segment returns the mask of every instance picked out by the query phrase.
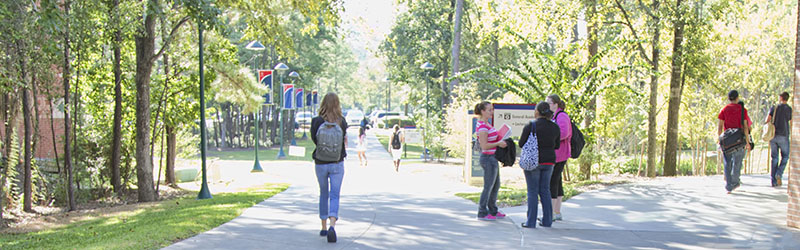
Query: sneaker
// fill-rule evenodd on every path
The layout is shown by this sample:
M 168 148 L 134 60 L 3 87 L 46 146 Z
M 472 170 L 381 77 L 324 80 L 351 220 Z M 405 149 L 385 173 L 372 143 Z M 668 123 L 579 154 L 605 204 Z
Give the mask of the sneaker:
M 484 221 L 493 221 L 497 219 L 497 217 L 493 216 L 490 214 L 487 215 L 483 217 L 479 217 L 478 219 Z
M 495 216 L 496 218 L 501 219 L 506 217 L 506 214 L 503 213 L 498 211 Z
M 329 227 L 327 234 L 327 241 L 330 243 L 335 243 L 337 240 L 336 232 L 335 231 L 333 226 Z
M 558 214 L 554 214 L 553 221 L 562 221 L 562 216 L 559 212 Z
M 321 235 L 319 236 L 327 236 L 328 232 L 327 230 L 321 230 L 319 234 Z

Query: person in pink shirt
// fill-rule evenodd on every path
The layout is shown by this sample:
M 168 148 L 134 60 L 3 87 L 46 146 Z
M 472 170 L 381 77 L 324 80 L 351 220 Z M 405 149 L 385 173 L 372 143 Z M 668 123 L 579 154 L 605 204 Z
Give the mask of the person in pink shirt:
M 570 143 L 572 135 L 571 119 L 565 111 L 564 113 L 565 104 L 558 95 L 553 94 L 546 98 L 546 102 L 550 105 L 550 109 L 554 112 L 553 121 L 560 127 L 560 147 L 556 149 L 556 162 L 552 174 L 550 185 L 550 189 L 552 201 L 553 213 L 553 221 L 562 221 L 561 208 L 564 194 L 562 180 L 562 173 L 571 154 L 571 147 Z
M 495 220 L 498 218 L 504 218 L 506 215 L 500 212 L 496 204 L 497 196 L 500 187 L 499 166 L 498 162 L 494 155 L 497 147 L 505 148 L 508 145 L 498 135 L 497 131 L 488 120 L 494 117 L 494 110 L 493 105 L 489 102 L 484 101 L 475 105 L 474 112 L 478 119 L 476 129 L 479 144 L 482 151 L 480 158 L 480 164 L 484 172 L 484 186 L 479 201 L 479 210 L 477 216 L 479 220 Z

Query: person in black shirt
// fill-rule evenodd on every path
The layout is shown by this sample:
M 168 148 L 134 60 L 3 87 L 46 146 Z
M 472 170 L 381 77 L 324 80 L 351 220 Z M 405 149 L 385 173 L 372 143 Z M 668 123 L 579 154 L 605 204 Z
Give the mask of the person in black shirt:
M 348 125 L 343 116 L 338 96 L 333 93 L 328 93 L 323 99 L 319 111 L 319 116 L 312 118 L 310 133 L 314 144 L 318 146 L 318 140 L 317 133 L 322 125 L 326 122 L 336 123 L 340 125 L 343 137 L 341 155 L 337 161 L 325 161 L 317 158 L 317 149 L 311 154 L 315 162 L 315 172 L 320 187 L 319 212 L 322 228 L 320 232 L 320 236 L 327 236 L 327 242 L 336 242 L 337 238 L 334 228 L 338 219 L 339 201 L 340 192 L 344 173 L 344 167 L 343 162 L 346 156 L 346 148 L 347 142 L 346 129 Z M 330 220 L 330 227 L 326 229 L 327 220 Z
M 773 139 L 769 143 L 771 151 L 771 169 L 770 173 L 771 177 L 771 183 L 774 188 L 782 185 L 782 175 L 788 162 L 790 150 L 789 136 L 791 130 L 792 108 L 787 104 L 789 97 L 789 92 L 783 92 L 780 96 L 780 103 L 778 106 L 771 108 L 769 114 L 766 119 L 765 124 L 770 123 L 774 120 L 775 132 Z M 780 152 L 780 162 L 778 158 Z
M 547 102 L 541 102 L 536 105 L 535 114 L 536 120 L 531 122 L 535 124 L 535 134 L 537 138 L 539 158 L 539 165 L 535 170 L 529 171 L 524 171 L 527 187 L 528 204 L 527 221 L 522 223 L 522 227 L 531 228 L 535 228 L 535 221 L 538 214 L 538 207 L 540 197 L 543 211 L 543 216 L 539 225 L 549 228 L 552 224 L 553 215 L 551 195 L 550 190 L 550 182 L 552 175 L 553 167 L 556 161 L 555 149 L 560 148 L 560 130 L 559 126 L 550 120 L 554 114 Z M 530 122 L 523 129 L 518 146 L 523 147 L 529 141 L 532 128 Z

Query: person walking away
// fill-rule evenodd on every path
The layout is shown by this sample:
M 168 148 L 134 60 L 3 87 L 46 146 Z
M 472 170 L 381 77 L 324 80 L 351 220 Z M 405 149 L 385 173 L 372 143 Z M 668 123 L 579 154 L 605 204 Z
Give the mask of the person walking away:
M 751 142 L 749 134 L 752 123 L 743 104 L 739 104 L 739 93 L 735 90 L 731 90 L 728 95 L 730 103 L 721 110 L 718 116 L 718 135 L 723 139 L 723 132 L 727 134 L 732 134 L 741 129 L 744 139 L 744 143 L 740 146 L 733 147 L 729 149 L 722 148 L 723 155 L 726 186 L 725 187 L 729 194 L 741 185 L 739 176 L 740 177 L 742 162 L 745 154 L 745 150 L 750 150 L 750 144 Z M 742 120 L 743 116 L 746 123 Z
M 770 166 L 771 184 L 774 187 L 782 186 L 782 175 L 789 159 L 790 147 L 789 137 L 791 129 L 792 109 L 787 103 L 790 96 L 788 92 L 784 92 L 780 94 L 780 104 L 770 109 L 769 114 L 766 119 L 765 125 L 774 121 L 775 131 L 774 137 L 769 143 L 771 154 L 771 168 Z M 780 162 L 778 158 L 780 152 Z
M 551 121 L 554 113 L 547 102 L 540 102 L 536 107 L 534 114 L 535 120 L 525 126 L 520 137 L 519 145 L 523 147 L 528 143 L 533 143 L 534 138 L 530 137 L 532 131 L 538 145 L 538 166 L 533 170 L 524 170 L 524 174 L 527 186 L 527 201 L 528 199 L 527 221 L 522 223 L 521 226 L 527 228 L 535 228 L 535 223 L 538 213 L 538 207 L 539 199 L 541 198 L 543 216 L 539 225 L 545 227 L 551 227 L 553 220 L 553 212 L 550 186 L 551 179 L 554 175 L 553 172 L 557 157 L 556 151 L 562 145 L 561 142 L 560 128 L 557 124 Z
M 558 95 L 553 94 L 547 97 L 546 101 L 549 106 L 551 111 L 555 114 L 553 120 L 559 127 L 560 134 L 559 145 L 555 151 L 556 158 L 550 183 L 550 187 L 553 209 L 553 221 L 562 221 L 561 206 L 564 194 L 563 189 L 562 174 L 569 158 L 571 155 L 571 147 L 570 143 L 572 136 L 572 132 L 571 119 L 565 111 L 566 106 L 565 104 Z
M 367 166 L 366 147 L 366 127 L 360 127 L 359 129 L 358 144 L 356 149 L 358 154 L 360 165 L 360 166 L 365 167 Z
M 393 128 L 394 131 L 391 136 L 390 141 L 390 145 L 389 145 L 392 156 L 393 161 L 396 172 L 400 171 L 399 170 L 400 162 L 402 154 L 402 147 L 405 143 L 403 134 L 400 130 L 399 125 L 395 124 Z
M 494 156 L 497 147 L 505 148 L 507 145 L 498 135 L 497 130 L 490 125 L 489 120 L 493 117 L 494 113 L 493 105 L 489 102 L 484 101 L 476 105 L 474 109 L 474 113 L 478 118 L 476 132 L 478 136 L 478 140 L 482 153 L 479 161 L 484 173 L 483 179 L 484 183 L 482 192 L 479 201 L 479 208 L 477 216 L 479 220 L 495 220 L 498 218 L 504 218 L 506 215 L 498 211 L 496 203 L 498 191 L 500 186 L 499 165 Z
M 321 103 L 318 116 L 313 118 L 311 124 L 311 132 L 312 140 L 316 146 L 312 154 L 315 164 L 315 170 L 320 189 L 319 206 L 319 216 L 321 220 L 322 229 L 319 236 L 327 236 L 327 241 L 333 243 L 337 241 L 335 229 L 335 225 L 338 220 L 339 202 L 340 192 L 344 174 L 344 160 L 346 156 L 346 143 L 347 145 L 346 129 L 348 126 L 342 114 L 339 98 L 336 94 L 332 93 L 326 94 Z M 330 227 L 326 228 L 326 223 L 330 219 Z

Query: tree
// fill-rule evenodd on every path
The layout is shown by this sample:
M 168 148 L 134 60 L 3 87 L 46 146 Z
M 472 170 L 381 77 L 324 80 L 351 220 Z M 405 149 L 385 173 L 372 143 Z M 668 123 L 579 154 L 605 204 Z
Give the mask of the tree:
M 650 41 L 651 48 L 650 55 L 646 52 L 642 41 L 639 37 L 636 29 L 627 10 L 619 0 L 615 0 L 615 4 L 622 16 L 624 21 L 618 22 L 627 27 L 634 39 L 636 44 L 636 49 L 640 52 L 641 58 L 647 62 L 650 67 L 650 82 L 647 139 L 647 158 L 646 175 L 649 177 L 655 177 L 656 163 L 657 139 L 657 120 L 658 78 L 658 71 L 660 59 L 660 55 L 659 42 L 660 44 L 661 20 L 659 14 L 660 0 L 653 0 L 650 7 L 646 6 L 640 1 L 639 8 L 645 12 L 644 16 L 648 18 L 649 29 L 652 30 L 652 38 Z
M 464 0 L 455 0 L 455 15 L 453 33 L 454 33 L 451 59 L 452 57 L 452 74 L 453 76 L 458 74 L 460 69 L 460 60 L 461 38 L 461 27 L 462 17 L 464 10 Z M 458 79 L 453 78 L 450 83 L 449 89 L 453 90 L 458 83 Z

